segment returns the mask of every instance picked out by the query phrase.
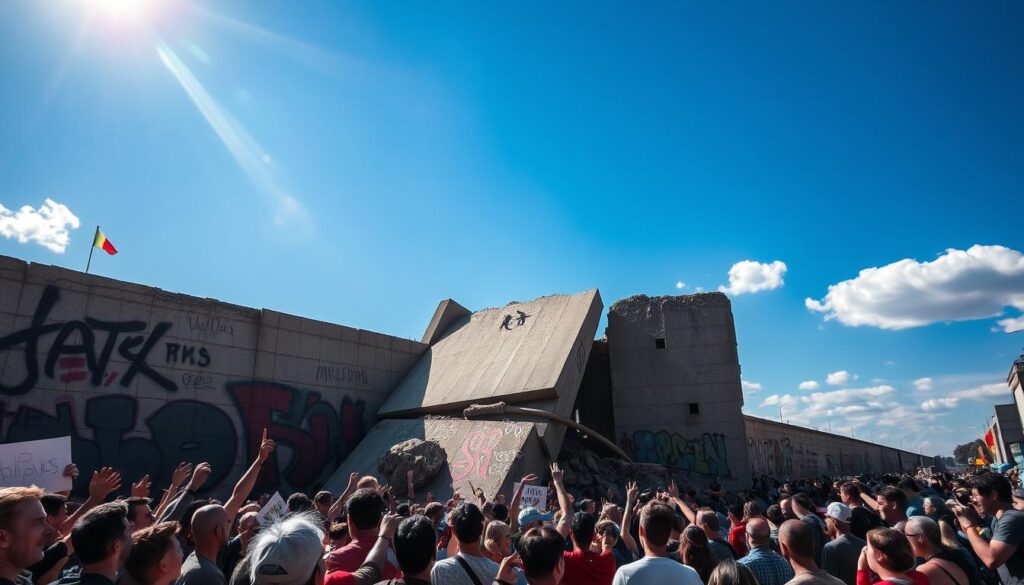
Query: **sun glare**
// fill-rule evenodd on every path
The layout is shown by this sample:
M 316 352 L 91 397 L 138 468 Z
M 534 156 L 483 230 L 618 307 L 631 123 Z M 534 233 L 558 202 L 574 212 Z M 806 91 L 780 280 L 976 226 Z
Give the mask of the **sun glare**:
M 148 24 L 157 11 L 159 0 L 81 0 L 84 5 L 95 15 L 119 26 L 142 26 Z

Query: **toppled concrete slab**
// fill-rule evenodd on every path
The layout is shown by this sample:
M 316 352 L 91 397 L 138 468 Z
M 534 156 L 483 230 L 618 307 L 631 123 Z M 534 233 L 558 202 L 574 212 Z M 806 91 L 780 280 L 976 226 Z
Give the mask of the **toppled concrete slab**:
M 380 421 L 363 439 L 322 488 L 338 493 L 344 490 L 351 472 L 379 476 L 378 466 L 382 457 L 392 446 L 412 438 L 435 442 L 445 451 L 447 461 L 429 484 L 416 491 L 421 498 L 428 491 L 432 492 L 435 500 L 444 501 L 451 497 L 453 484 L 465 498 L 472 494 L 469 485 L 480 488 L 491 498 L 498 490 L 510 492 L 512 485 L 524 474 L 548 468 L 540 443 L 536 425 L 528 422 L 478 421 L 440 417 L 412 419 L 394 419 Z M 404 485 L 398 491 L 404 493 Z
M 496 308 L 482 310 L 455 320 L 443 334 L 428 330 L 429 337 L 435 340 L 426 354 L 421 357 L 377 413 L 381 417 L 434 413 L 457 413 L 470 404 L 503 401 L 510 403 L 543 402 L 555 413 L 569 417 L 603 308 L 598 290 L 591 290 L 571 295 L 555 295 Z M 545 439 L 552 453 L 557 454 L 564 432 L 552 430 Z M 439 322 L 444 320 L 444 314 L 458 309 L 445 304 L 435 315 Z

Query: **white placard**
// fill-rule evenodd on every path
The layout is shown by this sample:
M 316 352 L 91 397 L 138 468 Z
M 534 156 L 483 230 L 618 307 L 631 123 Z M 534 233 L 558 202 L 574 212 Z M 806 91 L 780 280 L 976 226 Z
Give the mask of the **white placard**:
M 520 510 L 531 506 L 536 508 L 542 512 L 546 512 L 547 503 L 548 489 L 546 486 L 528 485 L 524 487 L 520 500 Z M 519 482 L 514 483 L 514 490 L 518 490 Z
M 266 526 L 275 522 L 286 514 L 287 510 L 287 503 L 279 492 L 275 492 L 271 498 L 258 513 L 258 520 L 261 526 Z
M 10 487 L 35 485 L 49 492 L 67 491 L 72 489 L 72 479 L 63 475 L 65 467 L 72 462 L 71 453 L 71 437 L 64 437 L 0 445 L 0 487 Z

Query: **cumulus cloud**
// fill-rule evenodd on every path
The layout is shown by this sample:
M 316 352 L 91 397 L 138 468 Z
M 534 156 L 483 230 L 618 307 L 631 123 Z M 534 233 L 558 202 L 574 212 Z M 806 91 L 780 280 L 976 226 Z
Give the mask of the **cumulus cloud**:
M 1004 333 L 1013 333 L 1024 330 L 1024 315 L 1016 318 L 1010 318 L 997 321 L 997 324 L 1002 328 Z
M 842 385 L 848 383 L 851 377 L 850 373 L 844 369 L 836 372 L 829 373 L 826 378 L 826 383 L 830 385 Z
M 41 207 L 35 209 L 27 205 L 15 212 L 0 204 L 0 235 L 10 239 L 14 238 L 20 243 L 34 242 L 56 253 L 64 253 L 69 243 L 69 229 L 76 229 L 80 227 L 79 218 L 72 213 L 68 207 L 47 198 Z
M 816 390 L 820 388 L 820 384 L 816 381 L 812 380 L 808 380 L 800 383 L 798 387 L 801 390 Z
M 806 402 L 821 404 L 843 404 L 858 401 L 862 401 L 887 395 L 896 392 L 895 388 L 889 385 L 881 385 L 877 386 L 862 388 L 851 388 L 826 392 L 816 392 L 802 399 Z
M 676 285 L 675 283 L 675 288 L 679 290 L 685 289 L 686 285 L 683 281 L 677 281 Z
M 1008 398 L 1012 396 L 1009 388 L 1006 383 L 992 383 L 968 389 L 957 391 L 950 393 L 948 397 L 963 399 L 978 400 L 982 400 L 993 397 L 999 397 L 1004 396 Z
M 824 313 L 826 320 L 835 319 L 848 326 L 869 326 L 893 330 L 923 326 L 938 322 L 984 319 L 1002 315 L 1006 306 L 1024 310 L 1024 253 L 1002 246 L 975 245 L 966 250 L 949 249 L 934 261 L 922 263 L 912 259 L 904 259 L 879 268 L 875 267 L 861 270 L 857 277 L 828 287 L 828 292 L 822 300 L 806 299 L 805 304 L 809 310 Z M 1018 324 L 1016 319 L 1007 319 L 1000 323 L 1006 330 Z
M 923 377 L 913 381 L 913 384 L 916 390 L 921 391 L 931 391 L 933 388 L 933 379 L 929 377 Z
M 780 288 L 784 283 L 783 277 L 787 269 L 786 263 L 778 260 L 770 263 L 761 263 L 751 260 L 744 260 L 734 264 L 728 272 L 729 286 L 719 286 L 719 291 L 732 295 L 738 295 L 758 292 Z
M 799 399 L 796 397 L 788 394 L 784 395 L 779 395 L 775 394 L 768 397 L 762 402 L 760 406 L 783 406 L 787 407 L 791 406 L 795 406 L 799 403 Z
M 746 393 L 754 393 L 758 392 L 762 389 L 762 385 L 758 383 L 742 380 L 741 383 L 742 387 L 742 391 Z
M 955 408 L 959 404 L 960 398 L 950 397 L 946 398 L 931 399 L 921 403 L 921 409 L 925 411 L 932 411 Z

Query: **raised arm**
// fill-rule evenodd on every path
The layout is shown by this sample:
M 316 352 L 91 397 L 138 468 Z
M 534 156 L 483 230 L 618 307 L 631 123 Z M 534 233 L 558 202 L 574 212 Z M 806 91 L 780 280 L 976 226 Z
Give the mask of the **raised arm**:
M 352 575 L 355 585 L 370 585 L 379 581 L 388 562 L 387 558 L 389 550 L 392 548 L 394 535 L 403 518 L 396 514 L 386 514 L 382 520 L 377 539 L 363 564 Z
M 91 509 L 105 501 L 109 494 L 119 489 L 121 485 L 121 474 L 112 468 L 106 467 L 94 472 L 89 485 L 89 497 L 75 513 L 68 517 L 61 527 L 61 534 L 67 535 L 80 517 Z
M 536 483 L 540 479 L 534 474 L 528 474 L 522 478 L 509 506 L 510 531 L 514 533 L 519 531 L 518 516 L 519 515 L 522 492 L 526 486 Z
M 192 473 L 192 467 L 190 463 L 185 462 L 181 462 L 172 474 L 169 486 L 165 491 L 154 513 L 154 518 L 160 518 L 177 493 L 178 489 L 185 480 Z
M 263 465 L 275 449 L 275 442 L 267 438 L 265 429 L 263 439 L 257 457 L 246 472 L 239 480 L 235 486 L 231 496 L 224 506 L 229 518 L 233 522 L 238 510 L 248 498 L 255 484 Z
M 1003 565 L 1015 554 L 1019 546 L 998 539 L 1001 535 L 996 532 L 991 540 L 987 540 L 979 534 L 978 526 L 981 520 L 972 508 L 959 506 L 954 509 L 963 532 L 967 534 L 968 539 L 976 555 L 990 570 L 994 570 Z
M 868 495 L 865 491 L 861 491 L 860 496 L 863 502 L 872 510 L 878 512 L 879 506 L 877 502 L 872 496 Z
M 551 474 L 552 482 L 556 491 L 557 497 L 562 514 L 556 527 L 557 530 L 563 538 L 568 538 L 572 523 L 573 517 L 572 505 L 568 494 L 563 485 L 563 472 L 559 467 L 557 463 L 552 463 L 551 468 Z
M 639 493 L 639 489 L 637 483 L 632 481 L 627 483 L 626 488 L 626 502 L 624 510 L 620 532 L 620 536 L 627 547 L 633 554 L 636 558 L 640 556 L 636 543 L 631 534 L 631 525 L 633 512 Z
M 358 472 L 351 472 L 349 478 L 348 483 L 345 489 L 334 502 L 328 512 L 328 516 L 332 519 L 341 515 L 345 508 L 345 503 L 347 500 L 356 489 L 356 485 L 361 477 Z
M 186 487 L 177 498 L 173 500 L 164 510 L 162 514 L 159 518 L 159 522 L 168 521 L 177 521 L 181 519 L 188 508 L 193 502 L 199 489 L 205 484 L 211 473 L 212 469 L 209 463 L 204 462 L 197 465 Z
M 684 515 L 690 523 L 696 524 L 696 513 L 680 496 L 680 492 L 677 484 L 675 480 L 672 480 L 669 487 L 669 494 L 670 498 L 675 505 L 680 508 Z

